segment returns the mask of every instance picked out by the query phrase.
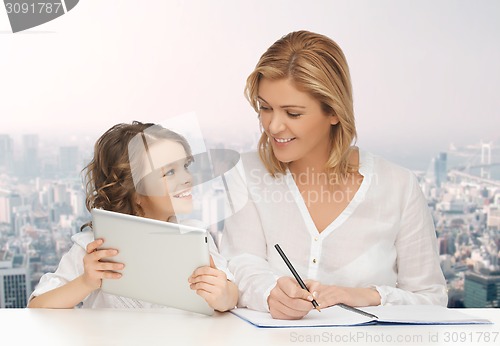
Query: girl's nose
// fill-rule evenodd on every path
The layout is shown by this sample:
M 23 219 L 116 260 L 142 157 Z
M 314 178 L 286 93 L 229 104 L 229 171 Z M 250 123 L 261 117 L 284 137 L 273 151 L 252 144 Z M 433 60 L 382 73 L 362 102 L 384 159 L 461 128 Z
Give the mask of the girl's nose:
M 182 184 L 191 184 L 192 182 L 192 175 L 187 169 L 183 171 L 181 178 Z

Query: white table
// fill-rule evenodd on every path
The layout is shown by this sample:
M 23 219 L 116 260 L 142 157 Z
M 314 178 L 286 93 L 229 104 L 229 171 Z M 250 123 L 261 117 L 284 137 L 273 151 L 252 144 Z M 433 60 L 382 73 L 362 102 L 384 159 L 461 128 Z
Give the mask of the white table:
M 109 309 L 79 309 L 63 310 L 41 309 L 0 309 L 0 345 L 168 345 L 311 345 L 315 344 L 328 345 L 451 345 L 500 345 L 500 309 L 460 309 L 465 313 L 486 318 L 496 323 L 492 325 L 466 325 L 452 326 L 446 325 L 436 326 L 384 325 L 349 327 L 264 329 L 255 327 L 230 313 L 217 313 L 212 317 L 171 309 L 129 309 L 125 310 Z

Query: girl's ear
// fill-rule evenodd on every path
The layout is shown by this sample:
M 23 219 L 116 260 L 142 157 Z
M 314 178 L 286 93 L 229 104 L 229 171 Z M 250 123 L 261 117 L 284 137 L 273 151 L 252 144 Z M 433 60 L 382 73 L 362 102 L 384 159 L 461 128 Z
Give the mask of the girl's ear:
M 135 203 L 140 207 L 143 202 L 143 198 L 145 198 L 141 195 L 137 193 L 135 195 Z
M 141 195 L 136 193 L 135 198 L 134 196 L 135 208 L 136 209 L 135 211 L 138 217 L 139 216 L 143 216 L 144 212 L 145 200 L 145 196 Z

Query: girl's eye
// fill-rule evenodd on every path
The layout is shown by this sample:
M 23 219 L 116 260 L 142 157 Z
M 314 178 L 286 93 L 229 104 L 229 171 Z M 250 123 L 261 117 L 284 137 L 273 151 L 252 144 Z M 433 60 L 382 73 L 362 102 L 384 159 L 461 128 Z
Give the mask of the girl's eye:
M 190 165 L 194 162 L 194 159 L 192 158 L 188 160 L 187 160 L 185 164 L 184 163 L 184 168 L 187 170 Z
M 298 113 L 294 113 L 288 112 L 287 113 L 288 116 L 294 118 L 299 117 L 302 115 Z
M 167 176 L 171 176 L 175 174 L 175 170 L 173 169 L 166 171 L 163 176 L 163 177 Z
M 270 107 L 262 105 L 259 105 L 259 111 L 269 111 L 270 109 Z

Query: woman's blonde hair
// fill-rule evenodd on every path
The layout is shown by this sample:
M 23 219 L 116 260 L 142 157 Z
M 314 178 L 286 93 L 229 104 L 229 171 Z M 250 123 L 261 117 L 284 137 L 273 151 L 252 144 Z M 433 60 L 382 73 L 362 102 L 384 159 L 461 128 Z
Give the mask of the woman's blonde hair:
M 192 153 L 189 144 L 185 138 L 177 133 L 152 123 L 143 123 L 135 121 L 130 124 L 123 123 L 115 125 L 105 132 L 95 143 L 93 158 L 83 170 L 85 174 L 86 206 L 90 212 L 93 207 L 126 214 L 143 216 L 144 212 L 141 207 L 136 201 L 137 184 L 134 184 L 130 161 L 129 144 L 137 135 L 141 135 L 151 145 L 159 141 L 168 140 L 180 143 L 183 147 L 188 158 L 192 159 Z M 82 231 L 87 226 L 92 227 L 91 221 L 81 227 Z
M 356 138 L 356 134 L 351 81 L 347 61 L 340 47 L 332 40 L 326 36 L 306 31 L 297 31 L 288 34 L 277 41 L 262 55 L 254 70 L 247 79 L 245 90 L 245 95 L 257 113 L 259 113 L 258 98 L 259 81 L 264 78 L 271 80 L 290 79 L 298 90 L 308 93 L 320 102 L 323 112 L 328 115 L 337 115 L 339 123 L 331 126 L 330 134 L 331 150 L 325 168 L 328 172 L 344 176 L 358 168 L 349 163 L 349 156 L 351 145 Z M 261 159 L 269 172 L 274 176 L 278 173 L 285 173 L 287 165 L 276 158 L 274 154 L 267 135 L 263 130 L 258 146 Z

